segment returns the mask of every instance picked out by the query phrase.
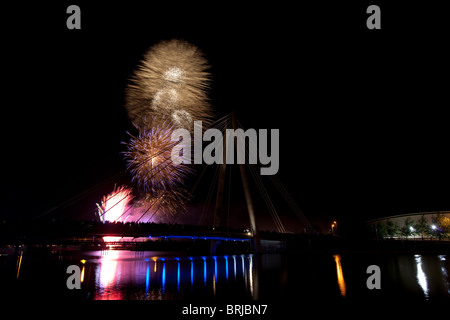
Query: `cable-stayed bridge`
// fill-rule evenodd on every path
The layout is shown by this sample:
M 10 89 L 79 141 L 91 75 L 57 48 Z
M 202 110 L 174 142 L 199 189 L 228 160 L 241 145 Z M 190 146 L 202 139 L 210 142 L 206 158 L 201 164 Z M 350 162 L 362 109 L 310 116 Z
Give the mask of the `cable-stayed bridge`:
M 274 230 L 281 235 L 287 233 L 283 220 L 277 210 L 277 204 L 273 202 L 274 197 L 267 191 L 267 181 L 263 181 L 263 178 L 269 181 L 290 208 L 290 214 L 296 217 L 296 221 L 305 234 L 315 233 L 312 226 L 282 183 L 277 175 L 260 176 L 260 170 L 263 166 L 259 159 L 250 163 L 250 159 L 257 148 L 257 142 L 251 139 L 241 124 L 233 114 L 222 117 L 209 127 L 221 132 L 223 138 L 223 163 L 208 165 L 203 163 L 203 168 L 188 194 L 193 197 L 201 186 L 208 190 L 198 222 L 202 228 L 189 233 L 167 230 L 163 233 L 145 234 L 137 234 L 124 230 L 128 234 L 117 232 L 110 232 L 106 234 L 92 234 L 93 239 L 99 236 L 110 237 L 115 237 L 114 246 L 119 243 L 140 241 L 144 239 L 160 239 L 207 240 L 212 242 L 211 249 L 216 246 L 215 242 L 226 241 L 241 241 L 250 242 L 252 251 L 258 252 L 262 250 L 260 232 L 258 226 L 259 215 L 254 205 L 255 190 L 263 204 L 273 221 Z M 84 191 L 42 214 L 35 219 L 39 219 L 57 215 L 59 211 L 72 205 L 116 182 L 126 172 L 121 172 Z M 240 225 L 233 225 L 230 221 L 230 199 L 234 183 L 242 189 L 248 215 L 248 224 Z M 160 212 L 165 204 L 165 194 L 151 202 L 142 214 L 136 215 L 132 223 L 148 223 Z M 104 221 L 108 211 L 120 207 L 121 202 L 125 200 L 125 196 L 116 200 L 108 209 L 95 211 L 95 218 Z M 244 156 L 246 160 L 236 164 L 226 163 L 227 156 L 230 151 L 240 157 Z M 125 217 L 133 209 L 133 205 L 128 205 L 114 221 L 127 222 Z M 238 166 L 240 179 L 232 179 L 232 170 Z M 214 167 L 212 178 L 208 180 L 206 172 L 210 167 Z M 227 148 L 227 139 L 234 139 L 233 149 Z M 161 170 L 168 164 L 162 161 L 154 170 Z M 239 130 L 244 133 L 244 138 L 239 140 L 235 133 Z M 151 161 L 160 154 L 148 155 L 147 161 Z M 173 215 L 173 222 L 177 221 L 178 214 L 176 211 Z M 88 215 L 92 219 L 94 215 L 91 211 Z M 256 186 L 252 189 L 250 181 Z

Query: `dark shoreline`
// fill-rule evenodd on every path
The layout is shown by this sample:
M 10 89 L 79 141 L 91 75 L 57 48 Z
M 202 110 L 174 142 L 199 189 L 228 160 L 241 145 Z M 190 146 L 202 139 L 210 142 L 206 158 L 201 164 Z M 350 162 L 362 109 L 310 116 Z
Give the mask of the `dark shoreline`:
M 0 254 L 6 254 L 15 248 L 32 248 L 32 250 L 52 251 L 57 250 L 105 250 L 112 247 L 110 243 L 104 242 L 103 236 L 109 236 L 130 237 L 131 241 L 117 243 L 114 248 L 138 251 L 184 251 L 192 255 L 200 254 L 209 255 L 211 251 L 211 246 L 215 246 L 215 254 L 219 255 L 224 254 L 254 253 L 246 231 L 242 229 L 217 228 L 213 231 L 210 227 L 189 225 L 167 224 L 101 223 L 94 221 L 53 221 L 19 221 L 3 222 L 0 226 Z M 305 234 L 279 233 L 267 231 L 260 231 L 260 236 L 263 243 L 263 252 L 312 253 L 329 253 L 333 254 L 348 253 L 395 254 L 450 254 L 450 243 L 449 239 L 388 239 L 373 240 L 362 233 L 357 236 L 334 236 L 330 234 Z M 208 240 L 202 237 L 232 237 L 234 240 Z M 188 239 L 176 239 L 187 235 Z M 175 239 L 166 237 L 174 234 Z
M 261 253 L 313 254 L 339 254 L 404 255 L 416 254 L 435 255 L 450 255 L 450 241 L 433 241 L 393 240 L 371 241 L 348 244 L 341 241 L 332 241 L 320 242 L 310 241 L 310 248 L 306 243 L 290 242 L 289 240 L 285 242 L 285 249 L 279 250 L 265 251 Z M 209 250 L 212 241 L 206 240 L 194 241 L 163 241 L 144 243 L 137 243 L 134 245 L 125 244 L 121 246 L 110 247 L 108 244 L 94 243 L 71 243 L 67 242 L 63 243 L 56 241 L 59 244 L 41 243 L 36 243 L 20 245 L 8 244 L 3 244 L 0 248 L 0 255 L 10 255 L 22 250 L 30 251 L 38 253 L 55 252 L 62 252 L 67 253 L 81 251 L 108 250 L 109 249 L 119 250 L 169 252 L 184 252 L 188 255 L 210 255 Z M 227 243 L 222 245 L 215 255 L 240 254 L 254 253 L 247 243 Z

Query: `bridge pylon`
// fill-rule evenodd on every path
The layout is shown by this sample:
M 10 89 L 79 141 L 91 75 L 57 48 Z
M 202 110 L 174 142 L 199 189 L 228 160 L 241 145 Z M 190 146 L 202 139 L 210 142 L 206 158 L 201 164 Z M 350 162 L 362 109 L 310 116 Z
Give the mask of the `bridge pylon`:
M 240 174 L 245 197 L 250 224 L 251 231 L 253 240 L 252 243 L 253 248 L 256 253 L 262 252 L 261 243 L 257 227 L 252 198 L 246 171 L 245 164 L 239 163 Z M 220 219 L 223 208 L 223 193 L 225 181 L 225 177 L 227 166 L 226 162 L 227 144 L 230 134 L 227 130 L 228 126 L 227 124 L 225 128 L 225 133 L 223 141 L 223 162 L 220 167 L 216 200 L 213 223 L 213 228 L 220 226 Z M 233 109 L 231 116 L 231 122 L 233 130 L 236 131 L 238 128 L 235 114 Z M 216 243 L 211 243 L 211 254 L 214 254 L 216 247 Z M 237 155 L 237 137 L 233 136 L 235 140 L 233 144 Z

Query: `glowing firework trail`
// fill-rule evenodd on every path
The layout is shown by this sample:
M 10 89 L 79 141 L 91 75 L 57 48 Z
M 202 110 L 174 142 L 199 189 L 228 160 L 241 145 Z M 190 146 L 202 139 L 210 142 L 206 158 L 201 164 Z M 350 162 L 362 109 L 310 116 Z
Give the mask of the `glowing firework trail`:
M 206 123 L 210 120 L 212 113 L 206 92 L 209 85 L 210 74 L 206 71 L 209 67 L 206 60 L 198 48 L 184 41 L 179 40 L 161 41 L 146 52 L 140 65 L 131 78 L 131 83 L 127 86 L 126 107 L 129 117 L 133 123 L 140 125 L 146 120 L 152 120 L 155 124 L 165 116 L 169 117 L 171 122 L 177 127 L 192 129 L 193 121 L 200 120 Z
M 101 202 L 101 205 L 97 205 L 99 209 L 99 215 L 102 221 L 109 221 L 114 222 L 123 216 L 127 206 L 133 198 L 132 194 L 131 196 L 132 189 L 124 186 L 118 188 L 114 188 L 113 192 L 107 196 L 104 196 Z
M 191 168 L 183 164 L 175 164 L 172 159 L 172 150 L 175 145 L 179 143 L 190 143 L 190 141 L 184 142 L 172 141 L 171 137 L 174 127 L 166 121 L 164 121 L 151 128 L 145 127 L 139 128 L 139 134 L 137 138 L 130 134 L 131 138 L 129 143 L 127 143 L 128 149 L 124 154 L 128 162 L 128 168 L 133 176 L 132 180 L 137 182 L 145 191 L 157 192 L 159 190 L 169 190 L 183 183 L 184 179 L 192 172 Z M 181 160 L 188 160 L 182 157 L 190 157 L 191 155 L 181 155 Z

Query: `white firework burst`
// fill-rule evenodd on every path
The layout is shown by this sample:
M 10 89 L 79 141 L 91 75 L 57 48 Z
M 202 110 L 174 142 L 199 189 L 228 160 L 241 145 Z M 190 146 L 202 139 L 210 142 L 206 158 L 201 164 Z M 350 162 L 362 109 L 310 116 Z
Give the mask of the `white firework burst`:
M 129 117 L 135 124 L 142 125 L 145 119 L 152 119 L 153 123 L 157 124 L 167 117 L 170 119 L 175 120 L 173 124 L 178 127 L 182 126 L 188 129 L 193 129 L 193 121 L 198 120 L 209 123 L 212 117 L 212 111 L 206 91 L 209 87 L 210 75 L 207 70 L 209 66 L 203 55 L 198 48 L 184 41 L 179 40 L 161 41 L 146 52 L 140 65 L 135 71 L 127 88 L 126 99 L 126 107 Z M 175 121 L 181 117 L 184 121 Z

